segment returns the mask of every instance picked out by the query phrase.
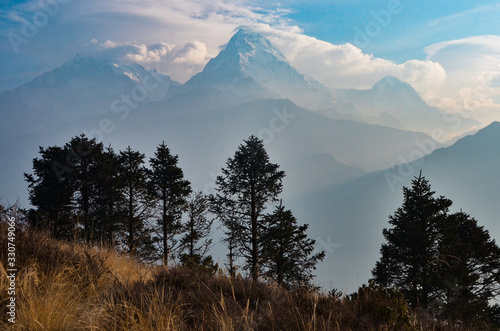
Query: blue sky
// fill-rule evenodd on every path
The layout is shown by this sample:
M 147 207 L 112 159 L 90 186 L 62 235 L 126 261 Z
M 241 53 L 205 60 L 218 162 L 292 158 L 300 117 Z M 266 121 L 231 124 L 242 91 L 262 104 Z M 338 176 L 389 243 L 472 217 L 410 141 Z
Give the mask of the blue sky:
M 464 111 L 464 104 L 475 104 L 475 115 L 489 119 L 500 114 L 498 102 L 500 75 L 500 5 L 494 1 L 426 1 L 391 0 L 361 1 L 356 0 L 314 1 L 287 0 L 273 3 L 255 0 L 87 0 L 29 0 L 23 1 L 0 1 L 0 91 L 13 88 L 29 81 L 42 73 L 53 69 L 79 53 L 106 56 L 112 61 L 128 63 L 137 62 L 149 69 L 157 69 L 182 83 L 201 70 L 208 60 L 215 56 L 239 26 L 247 26 L 266 36 L 287 58 L 299 70 L 331 88 L 368 88 L 386 75 L 392 75 L 413 85 L 425 100 L 432 105 L 452 111 Z M 38 25 L 35 31 L 25 36 L 27 23 Z
M 379 33 L 363 50 L 376 56 L 400 62 L 412 59 L 425 59 L 426 55 L 423 50 L 428 45 L 449 40 L 459 39 L 471 36 L 492 34 L 500 35 L 500 26 L 499 22 L 500 6 L 498 1 L 458 1 L 454 0 L 432 1 L 417 1 L 399 0 L 402 8 L 401 13 L 392 15 L 390 24 Z M 319 0 L 321 1 L 285 1 L 280 3 L 295 12 L 288 16 L 304 29 L 304 33 L 335 44 L 352 42 L 356 34 L 355 27 L 364 30 L 369 22 L 374 20 L 373 12 L 377 13 L 388 8 L 391 1 L 350 1 L 346 0 L 336 1 Z

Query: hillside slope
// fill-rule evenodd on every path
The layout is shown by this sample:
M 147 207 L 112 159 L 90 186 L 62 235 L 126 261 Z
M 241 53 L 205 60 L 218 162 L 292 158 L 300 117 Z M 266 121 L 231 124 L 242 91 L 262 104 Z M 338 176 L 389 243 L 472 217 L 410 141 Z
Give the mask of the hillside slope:
M 60 242 L 33 231 L 17 230 L 16 323 L 12 324 L 7 319 L 5 302 L 9 300 L 6 270 L 3 263 L 6 259 L 6 223 L 0 221 L 1 252 L 0 279 L 0 328 L 13 330 L 232 330 L 399 330 L 403 328 L 410 330 L 461 330 L 453 326 L 431 321 L 429 317 L 410 311 L 401 296 L 396 293 L 371 286 L 361 288 L 355 296 L 340 297 L 317 293 L 309 289 L 286 290 L 271 283 L 257 283 L 241 278 L 231 279 L 223 274 L 211 275 L 199 271 L 177 267 L 168 268 L 147 266 L 139 262 L 108 250 L 92 248 L 79 244 Z

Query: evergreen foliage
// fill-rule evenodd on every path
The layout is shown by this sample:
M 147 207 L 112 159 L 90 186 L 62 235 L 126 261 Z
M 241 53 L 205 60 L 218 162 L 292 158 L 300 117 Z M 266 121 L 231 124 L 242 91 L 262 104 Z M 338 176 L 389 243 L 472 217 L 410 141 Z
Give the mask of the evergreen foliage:
M 246 270 L 251 276 L 255 281 L 260 273 L 261 253 L 262 245 L 260 241 L 261 233 L 261 224 L 264 211 L 269 203 L 277 200 L 277 196 L 282 192 L 282 180 L 285 175 L 284 171 L 279 170 L 279 165 L 271 163 L 268 155 L 264 148 L 263 140 L 252 135 L 239 146 L 233 158 L 229 158 L 226 163 L 226 168 L 222 168 L 222 175 L 216 178 L 216 194 L 211 197 L 212 209 L 231 234 L 225 240 L 229 243 L 231 254 L 236 254 L 229 259 L 239 256 L 244 257 Z M 231 269 L 234 267 L 231 260 Z
M 435 302 L 441 310 L 444 317 L 468 323 L 480 323 L 491 318 L 494 313 L 493 308 L 489 306 L 489 301 L 500 294 L 500 249 L 491 238 L 487 230 L 477 224 L 476 220 L 462 211 L 448 216 L 441 228 L 442 237 L 438 244 L 439 255 L 442 261 L 436 270 L 436 298 Z
M 269 277 L 276 280 L 280 285 L 292 286 L 293 285 L 309 285 L 313 277 L 311 272 L 316 268 L 316 264 L 325 257 L 325 251 L 313 254 L 315 242 L 316 241 L 308 238 L 306 233 L 308 226 L 307 224 L 299 226 L 296 219 L 290 210 L 285 210 L 284 206 L 280 204 L 272 214 L 266 215 L 264 222 L 264 230 L 262 234 L 262 258 L 265 269 L 265 274 Z
M 178 165 L 178 156 L 171 154 L 169 149 L 163 141 L 157 148 L 154 157 L 150 159 L 150 164 L 151 168 L 149 172 L 150 186 L 150 190 L 151 196 L 155 199 L 158 211 L 156 216 L 157 228 L 155 240 L 159 244 L 164 265 L 166 265 L 177 247 L 178 240 L 175 237 L 182 232 L 183 228 L 181 221 L 182 213 L 186 210 L 188 197 L 191 192 L 190 182 L 185 180 L 182 169 Z
M 194 192 L 188 204 L 187 211 L 187 221 L 184 225 L 184 233 L 180 240 L 180 250 L 181 248 L 180 260 L 184 266 L 203 269 L 214 273 L 218 266 L 214 265 L 212 257 L 206 255 L 212 243 L 212 239 L 207 239 L 211 234 L 211 228 L 213 223 L 213 219 L 207 219 L 208 203 L 206 198 L 202 192 Z
M 441 196 L 436 198 L 428 182 L 421 174 L 412 181 L 412 188 L 403 188 L 404 198 L 403 204 L 388 221 L 393 227 L 382 230 L 386 241 L 381 248 L 381 257 L 373 271 L 374 280 L 386 287 L 397 288 L 403 293 L 412 307 L 418 307 L 468 325 L 478 325 L 489 319 L 494 319 L 495 312 L 488 302 L 499 294 L 500 282 L 500 249 L 490 237 L 488 232 L 478 225 L 476 220 L 463 212 L 448 214 L 452 201 Z
M 124 199 L 121 194 L 121 190 L 123 183 L 119 177 L 120 161 L 118 156 L 111 147 L 104 149 L 103 153 L 100 157 L 99 171 L 95 174 L 97 178 L 94 192 L 95 212 L 95 221 L 97 224 L 98 232 L 97 236 L 103 241 L 112 245 L 116 242 L 120 229 L 120 223 L 119 221 L 122 216 L 122 212 L 121 207 Z
M 90 140 L 83 134 L 72 138 L 64 147 L 67 153 L 66 162 L 71 168 L 69 175 L 69 179 L 75 191 L 73 198 L 75 204 L 78 208 L 77 216 L 78 220 L 78 225 L 82 226 L 83 238 L 86 242 L 97 242 L 109 236 L 99 232 L 102 227 L 96 214 L 97 204 L 96 200 L 98 187 L 101 175 L 101 167 L 103 163 L 103 153 L 104 149 L 102 143 L 97 143 L 95 138 Z
M 71 211 L 73 206 L 72 201 L 74 190 L 72 183 L 67 175 L 63 176 L 59 175 L 59 165 L 64 163 L 67 154 L 65 150 L 60 147 L 55 146 L 46 148 L 40 147 L 39 150 L 40 157 L 33 159 L 33 174 L 24 173 L 25 180 L 28 184 L 29 196 L 30 202 L 37 210 L 31 210 L 29 218 L 32 227 L 37 228 L 42 228 L 48 230 L 53 237 L 58 239 L 67 238 L 71 238 L 75 226 Z
M 377 264 L 373 273 L 376 280 L 386 286 L 397 286 L 403 291 L 410 305 L 414 306 L 418 304 L 426 307 L 430 301 L 430 297 L 433 277 L 431 269 L 437 256 L 437 248 L 435 244 L 439 235 L 438 228 L 439 224 L 445 217 L 452 202 L 444 197 L 435 198 L 428 181 L 421 174 L 412 181 L 412 188 L 403 188 L 404 199 L 403 204 L 389 219 L 392 228 L 383 230 L 383 234 L 387 242 L 381 248 L 381 259 Z
M 121 218 L 120 241 L 125 251 L 144 260 L 148 260 L 153 259 L 153 253 L 155 250 L 152 238 L 152 230 L 148 223 L 152 213 L 153 202 L 148 189 L 148 171 L 144 164 L 145 155 L 139 152 L 133 151 L 129 145 L 126 150 L 120 152 L 119 159 L 119 173 L 121 200 Z

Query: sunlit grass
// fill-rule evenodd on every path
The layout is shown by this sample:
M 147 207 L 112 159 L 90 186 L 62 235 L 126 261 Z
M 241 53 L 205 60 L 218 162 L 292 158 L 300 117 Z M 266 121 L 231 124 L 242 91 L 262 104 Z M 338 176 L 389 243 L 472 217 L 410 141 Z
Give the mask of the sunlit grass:
M 1 307 L 0 329 L 25 330 L 261 330 L 454 330 L 459 328 L 435 322 L 432 318 L 419 315 L 409 310 L 404 301 L 376 288 L 365 287 L 364 292 L 355 298 L 348 296 L 337 297 L 308 289 L 286 290 L 272 282 L 258 283 L 242 278 L 232 279 L 222 272 L 214 275 L 178 267 L 149 266 L 126 256 L 120 255 L 110 249 L 98 249 L 79 244 L 62 242 L 50 238 L 43 233 L 17 233 L 17 258 L 19 266 L 17 277 L 17 313 L 15 326 L 8 322 L 5 307 L 8 285 L 5 264 L 5 251 L 2 246 L 0 273 L 0 295 Z M 0 225 L 2 244 L 6 230 Z

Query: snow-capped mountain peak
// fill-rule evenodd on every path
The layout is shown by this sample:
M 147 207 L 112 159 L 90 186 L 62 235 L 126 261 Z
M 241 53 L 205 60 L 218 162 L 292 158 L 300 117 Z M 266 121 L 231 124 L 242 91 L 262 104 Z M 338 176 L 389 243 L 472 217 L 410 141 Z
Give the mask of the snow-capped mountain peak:
M 0 131 L 13 130 L 23 133 L 28 132 L 34 127 L 39 128 L 49 127 L 49 123 L 56 122 L 62 125 L 93 114 L 112 113 L 113 107 L 117 107 L 123 96 L 131 98 L 135 95 L 136 103 L 156 102 L 165 98 L 170 87 L 179 84 L 171 80 L 169 76 L 164 75 L 154 70 L 147 70 L 138 64 L 126 65 L 119 65 L 106 60 L 89 56 L 83 56 L 78 54 L 60 66 L 35 78 L 30 82 L 14 89 L 0 93 L 0 102 L 4 114 L 3 120 L 0 124 Z M 23 121 L 28 117 L 33 119 L 34 125 L 30 128 L 24 128 Z
M 399 93 L 406 93 L 407 97 L 411 97 L 417 100 L 421 98 L 420 97 L 413 87 L 409 84 L 393 76 L 390 75 L 383 78 L 378 81 L 373 85 L 372 90 L 376 93 L 392 93 L 390 94 Z
M 280 61 L 288 64 L 288 63 L 282 53 L 272 46 L 269 41 L 260 34 L 251 32 L 244 29 L 240 29 L 230 40 L 223 51 L 215 58 L 210 61 L 205 67 L 204 71 L 209 72 L 217 70 L 224 66 L 228 65 L 237 66 L 231 69 L 240 69 L 244 73 L 251 77 L 252 72 L 245 72 L 253 66 L 257 66 L 263 68 L 268 64 L 269 60 L 274 61 Z
M 330 90 L 324 86 L 300 73 L 290 65 L 283 54 L 277 49 L 264 37 L 258 33 L 244 29 L 239 29 L 237 33 L 232 37 L 224 49 L 214 58 L 209 61 L 201 73 L 194 76 L 184 85 L 188 88 L 211 87 L 234 90 L 240 93 L 255 95 L 261 97 L 271 96 L 289 99 L 299 105 L 311 109 L 326 108 L 331 105 L 333 96 Z

